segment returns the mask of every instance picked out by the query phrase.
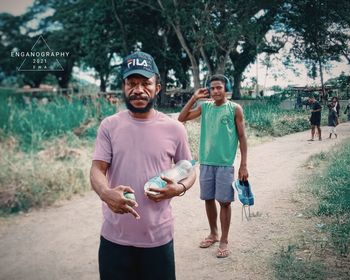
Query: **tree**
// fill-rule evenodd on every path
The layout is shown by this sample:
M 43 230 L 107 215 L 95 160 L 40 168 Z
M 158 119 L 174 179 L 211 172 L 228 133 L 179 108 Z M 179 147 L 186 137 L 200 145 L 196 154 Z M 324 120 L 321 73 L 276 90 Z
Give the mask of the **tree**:
M 7 76 L 13 76 L 17 78 L 17 83 L 27 85 L 31 87 L 39 87 L 41 83 L 47 75 L 49 73 L 39 71 L 35 72 L 29 71 L 20 71 L 19 67 L 20 67 L 26 58 L 19 56 L 21 57 L 12 56 L 12 53 L 23 51 L 29 51 L 32 47 L 36 39 L 28 36 L 28 30 L 23 28 L 28 21 L 27 16 L 14 16 L 3 12 L 0 16 L 0 36 L 2 39 L 0 45 L 0 72 Z
M 114 60 L 115 55 L 122 53 L 123 44 L 118 33 L 119 29 L 115 23 L 113 16 L 116 12 L 110 13 L 110 7 L 107 7 L 107 1 L 89 1 L 88 5 L 85 1 L 80 1 L 84 6 L 82 13 L 84 21 L 83 36 L 81 36 L 81 44 L 85 54 L 82 61 L 87 65 L 94 68 L 98 74 L 100 81 L 100 91 L 105 92 L 107 87 L 110 76 L 113 70 L 117 65 Z
M 284 45 L 274 40 L 270 40 L 276 44 L 270 46 L 265 38 L 266 33 L 271 29 L 278 13 L 282 1 L 253 1 L 255 0 L 240 1 L 183 1 L 157 0 L 159 7 L 168 24 L 174 31 L 184 51 L 188 57 L 191 63 L 191 69 L 195 88 L 200 87 L 200 65 L 203 64 L 209 75 L 216 73 L 231 73 L 234 77 L 234 92 L 239 96 L 240 92 L 239 90 L 243 72 L 249 64 L 253 62 L 259 52 L 269 51 L 276 52 Z M 231 58 L 231 70 L 228 64 Z
M 350 75 L 346 75 L 343 71 L 339 76 L 328 80 L 325 84 L 326 86 L 330 86 L 339 89 L 341 92 L 346 93 L 346 97 L 344 94 L 343 97 L 349 98 L 350 88 Z
M 291 0 L 285 5 L 286 13 L 286 21 L 287 31 L 289 35 L 293 40 L 292 52 L 296 57 L 305 61 L 311 72 L 314 77 L 318 71 L 322 88 L 324 102 L 326 102 L 326 93 L 324 85 L 324 67 L 331 61 L 339 61 L 340 57 L 346 50 L 344 42 L 350 38 L 345 32 L 345 28 L 349 27 L 348 23 L 339 16 L 340 9 L 344 9 L 344 7 L 349 7 L 345 0 L 335 2 L 342 2 L 345 6 L 334 5 L 334 1 L 326 0 Z

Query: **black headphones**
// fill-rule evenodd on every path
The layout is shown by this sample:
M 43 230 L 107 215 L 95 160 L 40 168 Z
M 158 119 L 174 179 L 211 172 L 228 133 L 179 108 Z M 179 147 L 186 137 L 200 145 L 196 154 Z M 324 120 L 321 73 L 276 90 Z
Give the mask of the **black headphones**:
M 218 75 L 214 75 L 217 76 L 222 77 L 225 81 L 225 92 L 232 92 L 233 88 L 232 90 L 232 84 L 228 77 L 224 76 L 226 75 L 216 74 Z M 206 82 L 205 86 L 208 90 L 210 93 L 210 84 L 211 80 L 209 77 Z

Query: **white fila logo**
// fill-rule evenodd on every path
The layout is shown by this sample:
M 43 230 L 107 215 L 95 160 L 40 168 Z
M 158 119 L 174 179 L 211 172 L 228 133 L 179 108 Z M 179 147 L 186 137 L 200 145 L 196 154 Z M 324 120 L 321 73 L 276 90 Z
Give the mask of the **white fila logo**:
M 134 59 L 129 59 L 127 62 L 128 69 L 129 68 L 133 66 L 138 66 L 149 67 L 148 62 L 147 64 L 147 60 L 140 60 L 138 58 Z

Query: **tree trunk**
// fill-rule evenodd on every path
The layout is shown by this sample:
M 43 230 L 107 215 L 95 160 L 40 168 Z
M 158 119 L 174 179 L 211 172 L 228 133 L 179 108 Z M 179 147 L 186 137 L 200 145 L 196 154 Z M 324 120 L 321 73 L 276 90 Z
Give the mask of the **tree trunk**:
M 39 88 L 41 83 L 41 81 L 34 81 L 34 88 Z
M 112 0 L 112 8 L 114 17 L 118 24 L 120 28 L 122 40 L 122 47 L 125 55 L 128 55 L 129 53 L 128 42 L 127 37 L 127 33 L 125 29 L 125 27 L 122 20 L 120 18 L 117 12 L 117 9 L 115 5 L 115 1 Z
M 224 75 L 225 73 L 225 63 L 221 63 L 217 65 L 217 70 L 216 68 L 215 74 L 220 74 Z
M 200 52 L 201 50 L 201 55 L 208 69 L 208 75 L 211 76 L 213 75 L 213 71 L 212 66 L 210 62 L 210 60 L 207 55 L 203 47 L 201 47 Z
M 200 78 L 200 74 L 199 67 L 197 63 L 194 64 L 196 65 L 192 65 L 192 72 L 193 76 L 194 88 L 195 90 L 201 87 Z
M 69 87 L 69 83 L 71 78 L 72 71 L 73 73 L 74 60 L 68 59 L 67 59 L 64 64 L 63 67 L 64 71 L 54 72 L 57 80 L 57 82 L 60 88 L 64 88 L 65 89 Z
M 224 75 L 225 73 L 225 67 L 229 58 L 229 54 L 233 46 L 229 46 L 227 51 L 224 52 L 218 55 L 217 59 L 218 63 L 217 64 L 217 68 L 215 72 L 215 74 L 220 74 Z
M 66 75 L 65 75 L 58 77 L 58 79 L 57 80 L 60 88 L 68 88 L 69 84 L 69 77 Z
M 194 55 L 191 51 L 187 45 L 185 38 L 184 38 L 179 26 L 174 23 L 172 23 L 172 25 L 181 45 L 182 46 L 189 57 L 191 64 L 191 69 L 193 76 L 194 88 L 196 89 L 200 88 L 200 80 L 199 65 Z
M 167 76 L 166 71 L 162 71 L 160 72 L 161 84 L 161 90 L 158 95 L 157 100 L 158 100 L 157 105 L 164 106 L 165 106 L 167 101 L 167 97 L 165 93 L 166 93 L 166 85 L 167 81 L 166 80 Z
M 187 45 L 180 30 L 177 28 L 175 28 L 175 31 L 177 35 L 182 47 L 184 48 L 186 52 L 189 57 L 191 64 L 191 69 L 193 77 L 194 87 L 196 89 L 200 88 L 200 79 L 199 66 L 197 61 L 195 57 L 187 46 Z
M 241 73 L 235 72 L 233 75 L 234 80 L 233 87 L 233 91 L 231 99 L 240 99 L 241 97 L 240 86 L 241 88 L 242 71 Z
M 322 92 L 322 99 L 324 106 L 327 102 L 326 91 L 325 92 L 324 82 L 323 71 L 322 62 L 320 58 L 319 57 L 318 63 L 319 61 L 319 66 L 320 76 Z
M 100 74 L 100 91 L 102 92 L 106 92 L 106 80 L 103 74 Z

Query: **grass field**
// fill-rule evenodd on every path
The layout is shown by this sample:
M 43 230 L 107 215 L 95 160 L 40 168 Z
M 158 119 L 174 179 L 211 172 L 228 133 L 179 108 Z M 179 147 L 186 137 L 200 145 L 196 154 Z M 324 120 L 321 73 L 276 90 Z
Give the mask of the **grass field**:
M 116 112 L 116 107 L 102 98 L 69 98 L 61 96 L 53 98 L 49 97 L 49 102 L 43 102 L 43 99 L 35 98 L 29 100 L 11 90 L 0 90 L 0 147 L 2 156 L 5 160 L 0 163 L 0 212 L 9 213 L 28 210 L 32 207 L 38 207 L 49 204 L 61 197 L 69 197 L 74 193 L 82 192 L 90 188 L 87 178 L 90 158 L 84 158 L 85 155 L 91 156 L 91 151 L 99 123 L 103 118 Z M 244 107 L 248 137 L 280 136 L 308 129 L 308 112 L 282 110 L 275 104 L 270 104 L 263 102 L 258 102 Z M 198 121 L 190 121 L 185 124 L 188 134 L 193 158 L 198 159 L 199 132 L 200 128 Z M 53 154 L 51 158 L 42 158 L 44 153 Z M 164 109 L 166 113 L 173 112 L 173 109 Z
M 348 259 L 350 251 L 350 146 L 350 140 L 347 140 L 335 149 L 328 153 L 321 153 L 312 157 L 306 165 L 312 170 L 308 178 L 299 191 L 306 196 L 302 202 L 305 209 L 305 213 L 309 218 L 311 223 L 316 223 L 318 231 L 313 232 L 312 237 L 307 246 L 307 250 L 314 253 L 307 258 L 298 258 L 298 254 L 302 253 L 305 248 L 305 241 L 301 240 L 282 249 L 273 261 L 276 279 L 336 279 L 341 280 L 350 279 Z M 327 263 L 332 265 L 327 267 Z

